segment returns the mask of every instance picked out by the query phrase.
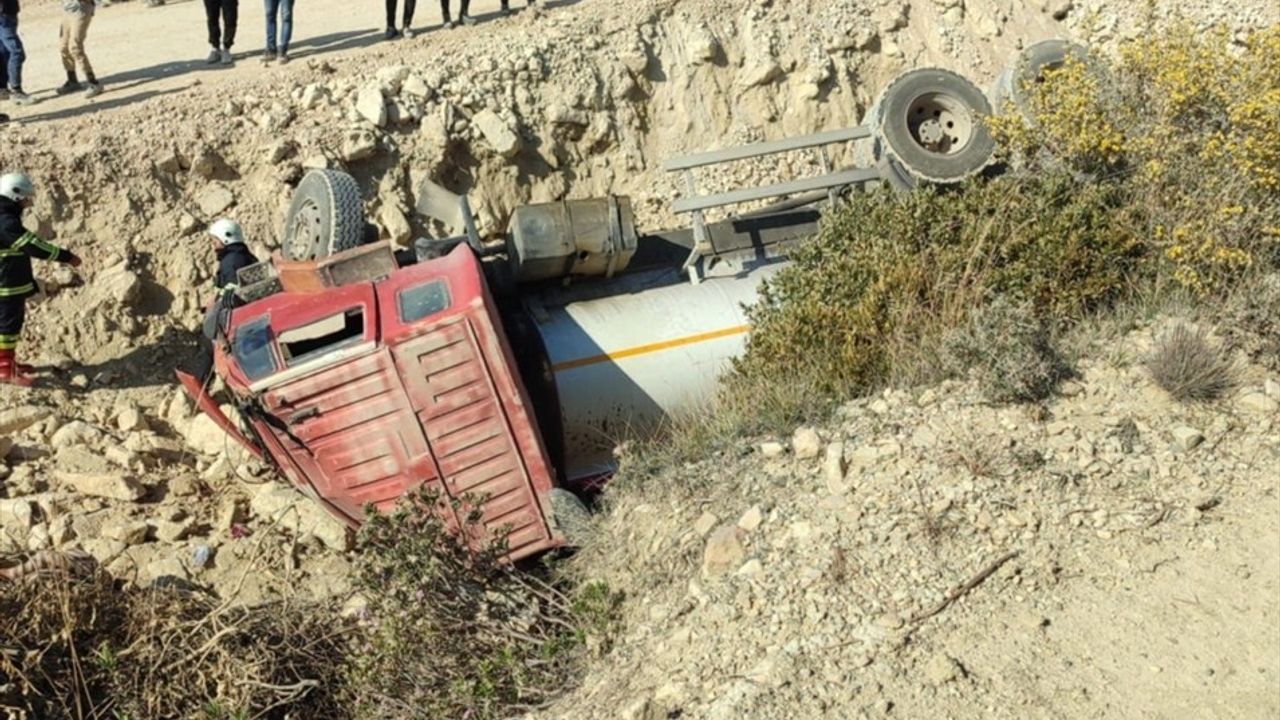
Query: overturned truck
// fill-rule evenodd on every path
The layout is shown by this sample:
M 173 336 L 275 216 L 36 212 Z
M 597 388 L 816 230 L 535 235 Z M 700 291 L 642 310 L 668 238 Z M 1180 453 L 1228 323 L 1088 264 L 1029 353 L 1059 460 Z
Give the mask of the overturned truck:
M 673 207 L 692 221 L 680 230 L 644 233 L 636 228 L 627 197 L 585 199 L 518 207 L 502 238 L 479 238 L 467 200 L 428 181 L 420 188 L 417 211 L 451 230 L 444 237 L 418 239 L 411 251 L 396 251 L 386 243 L 367 244 L 361 197 L 353 177 L 337 171 L 312 171 L 301 180 L 288 213 L 282 249 L 270 260 L 240 271 L 240 305 L 221 314 L 214 366 L 240 416 L 233 423 L 193 376 L 178 374 L 198 405 L 246 448 L 337 517 L 356 527 L 369 507 L 385 511 L 411 489 L 425 484 L 440 495 L 447 522 L 457 529 L 476 502 L 485 532 L 503 536 L 512 560 L 569 544 L 585 511 L 576 494 L 610 472 L 617 440 L 654 427 L 664 416 L 707 401 L 728 361 L 742 351 L 749 328 L 742 307 L 753 301 L 760 283 L 785 264 L 790 244 L 813 234 L 824 206 L 870 183 L 886 182 L 905 191 L 922 184 L 953 183 L 988 169 L 994 147 L 981 119 L 992 111 L 987 96 L 962 77 L 939 69 L 908 72 L 885 89 L 863 126 L 671 159 L 664 168 L 684 175 L 688 191 Z M 817 152 L 827 172 L 816 177 L 716 194 L 698 194 L 694 173 L 699 167 L 795 151 Z M 853 140 L 869 143 L 872 161 L 866 167 L 826 168 L 826 146 Z M 706 221 L 706 210 L 763 200 L 773 204 L 717 222 Z M 1021 54 L 1013 72 L 1038 73 L 1045 67 L 1043 43 Z M 1066 44 L 1058 43 L 1051 51 L 1065 57 Z

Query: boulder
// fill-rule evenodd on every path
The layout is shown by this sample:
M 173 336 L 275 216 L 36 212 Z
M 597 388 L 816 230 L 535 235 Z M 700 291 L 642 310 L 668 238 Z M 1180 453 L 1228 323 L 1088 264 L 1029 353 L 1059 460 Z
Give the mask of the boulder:
M 376 71 L 375 76 L 378 82 L 388 93 L 393 95 L 398 93 L 406 79 L 410 76 L 410 67 L 403 65 L 395 65 L 380 68 Z
M 740 567 L 745 559 L 745 550 L 741 541 L 741 530 L 735 525 L 725 525 L 713 532 L 707 540 L 704 550 L 703 571 L 706 575 L 715 576 L 720 575 Z
M 122 473 L 92 473 L 56 471 L 54 476 L 65 486 L 70 487 L 80 494 L 120 501 L 135 502 L 141 499 L 145 494 L 145 489 L 132 477 Z
M 203 413 L 198 413 L 188 422 L 184 435 L 187 445 L 201 454 L 213 456 L 221 453 L 235 442 L 207 415 Z
M 408 220 L 400 209 L 393 204 L 388 203 L 384 205 L 379 213 L 382 227 L 395 245 L 403 247 L 408 245 L 412 235 L 412 229 Z
M 431 90 L 422 78 L 415 73 L 411 73 L 405 78 L 401 88 L 401 93 L 407 95 L 419 98 L 428 98 L 431 94 Z
M 148 429 L 148 425 L 144 415 L 136 407 L 126 406 L 119 411 L 115 418 L 117 427 L 124 432 L 131 432 L 144 431 Z
M 793 436 L 792 443 L 793 451 L 797 459 L 806 460 L 818 457 L 822 450 L 822 442 L 817 432 L 813 428 L 803 427 L 796 430 Z
M 378 85 L 369 85 L 360 90 L 356 98 L 355 110 L 359 116 L 378 127 L 384 127 L 387 122 L 387 112 L 385 100 L 382 90 Z
M 222 213 L 235 203 L 235 196 L 229 188 L 217 183 L 208 185 L 196 195 L 194 199 L 196 204 L 206 218 L 212 218 Z
M 275 483 L 271 483 L 263 486 L 251 501 L 251 511 L 265 523 L 277 523 L 299 535 L 313 535 L 329 548 L 340 551 L 349 550 L 351 537 L 347 526 L 320 508 L 312 501 L 291 488 Z
M 340 152 L 341 159 L 345 162 L 355 162 L 372 157 L 378 151 L 378 143 L 376 135 L 367 129 L 357 128 L 347 132 L 344 137 Z
M 478 112 L 472 117 L 472 122 L 480 132 L 488 144 L 502 156 L 508 158 L 514 157 L 521 149 L 521 142 L 520 138 L 501 117 L 491 110 L 486 109 Z

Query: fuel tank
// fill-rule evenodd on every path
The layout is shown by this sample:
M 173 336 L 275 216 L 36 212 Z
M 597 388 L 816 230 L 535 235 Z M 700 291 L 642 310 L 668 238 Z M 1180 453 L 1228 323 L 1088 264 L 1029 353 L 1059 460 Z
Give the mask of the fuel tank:
M 603 281 L 542 290 L 525 298 L 525 308 L 543 344 L 560 411 L 560 423 L 563 430 L 563 473 L 568 481 L 583 481 L 609 472 L 613 467 L 612 449 L 623 439 L 651 432 L 664 417 L 703 407 L 712 399 L 720 376 L 728 367 L 731 359 L 743 351 L 749 328 L 743 306 L 755 301 L 760 283 L 787 263 L 784 257 L 759 248 L 705 258 L 701 282 L 692 285 L 675 267 L 638 271 Z

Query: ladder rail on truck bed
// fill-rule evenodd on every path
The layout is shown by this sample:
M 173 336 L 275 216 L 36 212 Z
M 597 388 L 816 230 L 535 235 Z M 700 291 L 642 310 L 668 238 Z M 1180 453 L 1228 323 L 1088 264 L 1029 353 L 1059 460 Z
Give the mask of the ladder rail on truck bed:
M 692 214 L 695 246 L 680 269 L 687 272 L 691 283 L 698 284 L 701 278 L 695 264 L 710 248 L 704 211 L 711 209 L 772 198 L 825 190 L 830 203 L 834 205 L 839 188 L 880 180 L 881 172 L 874 168 L 848 168 L 832 172 L 827 145 L 863 140 L 871 137 L 871 130 L 864 126 L 846 128 L 680 156 L 668 159 L 662 166 L 666 172 L 681 172 L 686 186 L 687 195 L 676 200 L 672 205 L 673 213 Z M 812 148 L 823 171 L 821 175 L 778 183 L 703 195 L 699 193 L 694 171 L 698 168 Z

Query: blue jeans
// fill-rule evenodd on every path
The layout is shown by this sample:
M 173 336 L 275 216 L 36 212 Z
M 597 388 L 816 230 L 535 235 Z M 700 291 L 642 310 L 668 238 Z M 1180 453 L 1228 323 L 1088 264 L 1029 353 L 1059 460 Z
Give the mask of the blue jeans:
M 274 52 L 278 49 L 287 52 L 292 32 L 292 13 L 294 0 L 264 0 L 266 18 L 267 48 L 268 52 Z M 277 11 L 280 16 L 280 31 L 279 41 L 277 45 Z
M 18 35 L 18 17 L 0 14 L 0 89 L 8 88 L 16 90 L 21 90 L 21 72 L 25 57 L 25 53 L 22 42 Z

